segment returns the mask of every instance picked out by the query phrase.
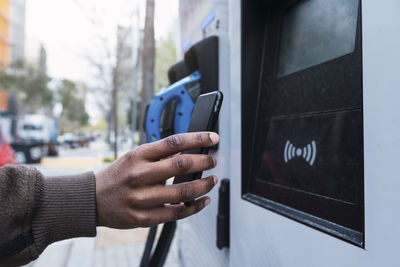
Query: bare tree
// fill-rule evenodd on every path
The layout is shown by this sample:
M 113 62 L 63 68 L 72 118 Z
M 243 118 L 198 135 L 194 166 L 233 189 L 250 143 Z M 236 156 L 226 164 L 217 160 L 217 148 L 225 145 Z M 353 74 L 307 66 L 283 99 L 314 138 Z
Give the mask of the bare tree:
M 122 91 L 129 89 L 129 82 L 132 82 L 132 77 L 134 70 L 130 60 L 132 53 L 132 30 L 130 26 L 124 27 L 117 25 L 113 25 L 117 28 L 116 36 L 109 36 L 104 33 L 104 26 L 105 22 L 101 20 L 102 16 L 95 8 L 88 8 L 82 5 L 82 1 L 75 0 L 75 2 L 81 10 L 84 15 L 95 30 L 92 45 L 96 47 L 97 55 L 91 51 L 86 51 L 82 55 L 94 70 L 95 85 L 90 88 L 91 93 L 94 93 L 97 97 L 97 101 L 100 108 L 108 119 L 108 129 L 112 130 L 113 136 L 113 140 L 112 145 L 115 159 L 118 154 L 118 130 L 119 132 L 118 117 L 119 95 Z M 134 14 L 133 10 L 127 16 L 126 20 L 133 20 Z M 110 140 L 110 133 L 108 130 L 107 139 Z
M 143 54 L 142 69 L 142 95 L 140 109 L 141 126 L 143 125 L 144 115 L 146 110 L 146 106 L 150 101 L 154 94 L 154 80 L 155 58 L 155 49 L 154 26 L 154 18 L 155 0 L 146 0 L 146 8 L 145 23 L 143 45 L 142 56 Z M 140 142 L 141 144 L 146 142 L 146 137 L 143 129 L 140 133 Z
M 129 83 L 132 81 L 132 75 L 135 67 L 131 65 L 132 61 L 132 48 L 130 43 L 131 39 L 130 37 L 132 33 L 131 29 L 128 27 L 124 27 L 118 26 L 117 35 L 116 58 L 115 65 L 113 69 L 112 78 L 112 90 L 111 88 L 112 101 L 111 105 L 112 121 L 114 137 L 113 149 L 114 151 L 114 158 L 117 158 L 118 148 L 118 114 L 119 92 L 120 92 L 127 88 L 131 88 Z

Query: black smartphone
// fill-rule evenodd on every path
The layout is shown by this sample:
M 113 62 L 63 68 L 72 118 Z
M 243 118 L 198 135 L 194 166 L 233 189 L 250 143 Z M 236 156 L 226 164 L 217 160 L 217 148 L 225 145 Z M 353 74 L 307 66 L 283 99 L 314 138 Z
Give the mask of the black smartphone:
M 188 132 L 214 131 L 216 126 L 220 109 L 222 104 L 223 98 L 223 94 L 219 91 L 214 91 L 209 93 L 200 95 L 197 99 L 195 106 L 189 126 Z M 184 175 L 176 176 L 174 179 L 174 184 L 192 181 L 196 179 L 200 179 L 202 175 L 202 172 L 196 172 L 196 173 Z M 205 148 L 202 148 L 190 150 L 183 152 L 183 154 L 208 154 L 209 147 Z

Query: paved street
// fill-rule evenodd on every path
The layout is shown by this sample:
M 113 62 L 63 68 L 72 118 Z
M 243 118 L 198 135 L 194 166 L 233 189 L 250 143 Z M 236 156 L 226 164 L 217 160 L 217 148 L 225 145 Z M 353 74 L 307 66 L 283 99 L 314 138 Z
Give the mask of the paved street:
M 79 238 L 61 241 L 53 244 L 48 247 L 38 259 L 27 266 L 32 267 L 118 267 L 139 266 L 140 261 L 147 235 L 148 229 L 118 230 L 101 227 L 98 227 L 96 238 Z M 112 156 L 105 143 L 99 143 L 91 144 L 90 148 L 66 149 L 61 150 L 59 157 L 49 157 L 42 160 L 41 164 L 33 165 L 41 171 L 47 176 L 53 176 L 79 173 L 91 170 L 98 171 L 108 165 L 102 159 Z M 176 242 L 175 239 L 165 265 L 169 267 L 175 267 L 179 266 L 178 255 Z

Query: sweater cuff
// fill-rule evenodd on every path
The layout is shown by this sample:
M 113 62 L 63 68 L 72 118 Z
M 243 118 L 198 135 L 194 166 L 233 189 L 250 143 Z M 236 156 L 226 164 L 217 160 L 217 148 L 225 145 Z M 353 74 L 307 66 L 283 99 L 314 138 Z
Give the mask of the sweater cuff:
M 57 241 L 77 237 L 92 237 L 96 236 L 96 205 L 95 176 L 93 172 L 89 172 L 77 175 L 44 178 L 38 171 L 37 176 L 35 198 L 36 205 L 33 217 L 32 228 L 34 243 L 39 254 L 50 244 Z

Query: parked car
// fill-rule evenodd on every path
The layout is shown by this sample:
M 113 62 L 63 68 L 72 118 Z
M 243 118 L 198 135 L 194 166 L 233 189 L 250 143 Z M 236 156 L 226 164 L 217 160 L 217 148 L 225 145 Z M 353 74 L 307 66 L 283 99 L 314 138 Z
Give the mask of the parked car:
M 44 153 L 43 151 L 44 143 L 40 141 L 32 139 L 29 140 L 23 139 L 17 135 L 13 136 L 11 132 L 12 123 L 10 118 L 2 117 L 0 121 L 1 121 L 1 135 L 0 139 L 1 143 L 1 150 L 0 154 L 1 162 L 0 166 L 5 164 L 9 164 L 22 163 L 20 164 L 38 163 L 40 162 Z
M 71 133 L 66 133 L 62 135 L 63 144 L 65 147 L 74 148 L 78 148 L 80 145 L 79 139 L 75 134 Z
M 12 164 L 17 164 L 17 160 L 16 160 L 14 152 L 10 145 L 9 145 L 3 137 L 1 130 L 0 131 L 0 167 L 5 165 Z
M 14 141 L 11 143 L 11 147 L 13 148 L 15 152 L 15 156 L 18 163 L 25 164 L 33 164 L 40 163 L 42 158 L 44 154 L 43 149 L 44 146 L 43 143 L 35 142 L 34 141 L 18 140 L 19 141 Z
M 79 146 L 82 147 L 89 147 L 90 141 L 90 137 L 86 136 L 85 134 L 81 134 L 80 136 L 79 134 Z

